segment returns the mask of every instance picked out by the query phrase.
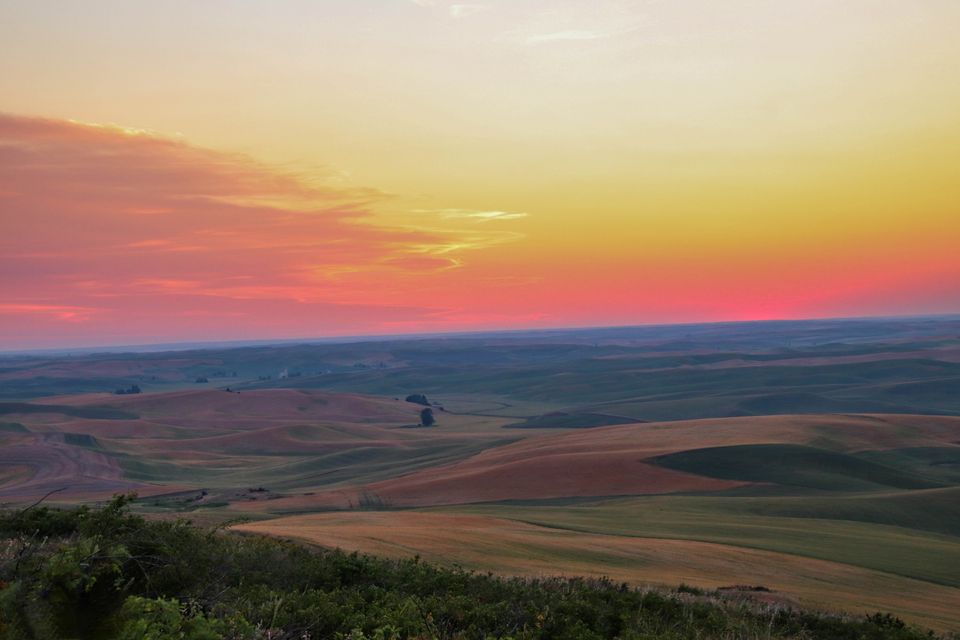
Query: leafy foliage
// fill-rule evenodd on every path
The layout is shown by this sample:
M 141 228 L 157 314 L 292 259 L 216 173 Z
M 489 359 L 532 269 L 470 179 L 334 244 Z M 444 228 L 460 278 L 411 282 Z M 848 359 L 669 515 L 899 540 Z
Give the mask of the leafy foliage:
M 336 551 L 315 551 L 293 543 L 199 528 L 184 521 L 148 521 L 129 512 L 130 496 L 119 496 L 103 508 L 61 511 L 40 507 L 0 515 L 0 639 L 119 638 L 123 640 L 308 639 L 391 640 L 405 638 L 621 639 L 740 638 L 910 640 L 933 637 L 887 614 L 848 618 L 733 602 L 689 588 L 673 593 L 635 589 L 605 580 L 568 579 L 525 580 L 437 567 L 413 559 L 394 561 Z
M 420 422 L 421 426 L 432 426 L 436 423 L 436 419 L 432 409 L 430 408 L 424 408 L 420 413 Z

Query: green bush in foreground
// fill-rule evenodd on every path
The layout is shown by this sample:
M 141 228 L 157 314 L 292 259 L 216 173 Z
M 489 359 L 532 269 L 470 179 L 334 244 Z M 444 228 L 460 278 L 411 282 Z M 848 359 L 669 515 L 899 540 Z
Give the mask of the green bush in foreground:
M 886 614 L 847 618 L 723 601 L 712 594 L 643 591 L 605 580 L 569 579 L 526 580 L 431 566 L 415 559 L 394 561 L 336 551 L 316 551 L 294 544 L 262 537 L 233 535 L 197 527 L 183 521 L 147 521 L 129 512 L 129 495 L 96 510 L 85 508 L 63 511 L 40 507 L 0 515 L 0 639 L 119 638 L 123 640 L 310 639 L 390 640 L 407 638 L 620 639 L 752 639 L 909 640 L 934 637 Z

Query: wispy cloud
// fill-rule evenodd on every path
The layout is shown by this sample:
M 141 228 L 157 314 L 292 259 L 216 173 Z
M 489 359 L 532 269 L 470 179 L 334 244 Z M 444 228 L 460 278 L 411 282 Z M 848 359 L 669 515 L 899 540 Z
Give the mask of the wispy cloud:
M 393 259 L 397 264 L 408 264 L 426 267 L 432 264 L 442 270 L 461 267 L 465 264 L 460 256 L 465 252 L 485 249 L 508 242 L 512 242 L 525 238 L 524 234 L 504 231 L 497 232 L 466 234 L 458 232 L 447 232 L 447 237 L 434 242 L 426 243 L 408 249 L 408 255 L 404 257 Z
M 417 228 L 435 235 L 431 241 L 408 247 L 405 256 L 390 259 L 392 263 L 401 266 L 414 266 L 420 268 L 432 268 L 439 272 L 466 266 L 462 256 L 467 253 L 521 240 L 526 237 L 524 233 L 486 226 L 488 222 L 514 220 L 527 217 L 527 213 L 496 210 L 479 210 L 456 208 L 414 209 L 410 213 L 424 215 L 424 220 Z M 455 222 L 435 225 L 429 221 L 438 218 Z M 481 229 L 477 224 L 485 224 Z
M 447 208 L 449 209 L 418 209 L 413 211 L 413 213 L 435 213 L 446 219 L 469 219 L 478 222 L 503 221 L 524 218 L 529 215 L 524 212 L 514 212 L 495 210 L 483 211 L 463 209 Z
M 489 5 L 479 4 L 454 4 L 449 7 L 450 15 L 454 18 L 464 18 L 484 11 L 490 9 Z
M 502 35 L 503 40 L 528 46 L 574 44 L 580 43 L 584 45 L 614 40 L 632 34 L 637 35 L 647 27 L 652 26 L 651 19 L 644 10 L 640 10 L 635 0 L 599 0 L 593 3 L 548 3 L 543 10 L 523 13 L 518 18 L 513 29 Z

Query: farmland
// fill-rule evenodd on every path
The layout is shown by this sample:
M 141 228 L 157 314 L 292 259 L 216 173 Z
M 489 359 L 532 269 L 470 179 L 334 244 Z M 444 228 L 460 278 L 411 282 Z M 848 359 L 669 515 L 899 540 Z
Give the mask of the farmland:
M 104 501 L 117 492 L 137 492 L 136 511 L 154 519 L 188 518 L 208 525 L 245 519 L 232 530 L 295 539 L 307 544 L 523 576 L 605 576 L 637 585 L 689 585 L 693 588 L 762 587 L 741 595 L 758 601 L 860 614 L 882 610 L 942 632 L 960 627 L 960 320 L 939 318 L 910 320 L 822 321 L 516 333 L 302 344 L 213 346 L 181 351 L 9 355 L 0 359 L 0 501 L 12 507 L 44 499 L 56 506 Z M 419 425 L 424 400 L 438 418 L 435 427 Z

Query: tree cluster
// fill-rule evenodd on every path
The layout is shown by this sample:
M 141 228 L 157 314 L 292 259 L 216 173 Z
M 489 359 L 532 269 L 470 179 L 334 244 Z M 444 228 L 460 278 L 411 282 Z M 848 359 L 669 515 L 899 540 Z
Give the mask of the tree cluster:
M 405 401 L 426 406 L 430 406 L 431 404 L 425 394 L 411 394 L 405 397 Z

